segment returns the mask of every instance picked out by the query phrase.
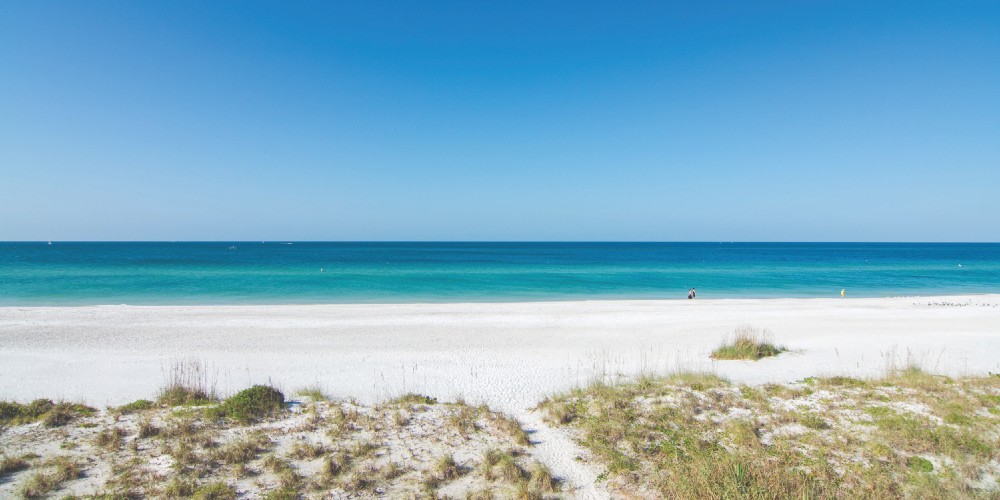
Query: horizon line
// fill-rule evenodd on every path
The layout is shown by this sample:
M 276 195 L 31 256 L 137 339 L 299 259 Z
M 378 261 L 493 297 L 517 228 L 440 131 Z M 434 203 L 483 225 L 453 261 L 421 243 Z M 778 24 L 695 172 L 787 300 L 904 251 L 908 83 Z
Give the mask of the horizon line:
M 309 240 L 281 239 L 262 240 L 250 239 L 196 240 L 54 240 L 0 240 L 0 244 L 25 243 L 192 243 L 258 243 L 262 244 L 307 243 L 365 243 L 413 244 L 420 243 L 474 244 L 478 243 L 493 244 L 664 244 L 668 243 L 687 244 L 882 244 L 1000 244 L 1000 241 L 911 241 L 813 240 L 700 240 Z

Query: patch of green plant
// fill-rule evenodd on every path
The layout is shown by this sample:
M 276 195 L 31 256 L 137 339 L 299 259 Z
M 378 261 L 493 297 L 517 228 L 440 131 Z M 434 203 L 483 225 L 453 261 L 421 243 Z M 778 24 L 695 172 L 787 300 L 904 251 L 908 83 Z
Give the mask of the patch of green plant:
M 798 421 L 804 426 L 811 429 L 820 430 L 829 429 L 830 427 L 828 422 L 820 416 L 813 413 L 805 413 L 798 416 Z
M 653 387 L 676 386 L 687 387 L 693 390 L 700 391 L 712 388 L 729 386 L 729 381 L 713 373 L 697 372 L 681 372 L 661 377 L 647 377 Z
M 143 399 L 140 399 L 116 408 L 116 411 L 122 414 L 129 414 L 147 410 L 152 408 L 156 405 L 151 401 Z
M 389 402 L 390 404 L 409 405 L 419 404 L 426 405 L 434 405 L 438 403 L 438 399 L 424 395 L 413 393 L 408 393 L 394 399 Z
M 256 385 L 238 393 L 227 399 L 217 406 L 208 409 L 207 414 L 214 418 L 228 418 L 243 423 L 251 423 L 273 415 L 283 408 L 284 402 L 284 394 L 271 386 Z
M 865 388 L 869 387 L 870 383 L 864 380 L 850 377 L 840 376 L 834 376 L 818 379 L 817 379 L 820 384 L 825 386 L 840 387 Z
M 0 402 L 0 425 L 17 425 L 35 422 L 41 420 L 48 427 L 56 427 L 65 425 L 79 417 L 93 415 L 97 410 L 83 404 L 62 402 L 56 403 L 47 399 L 37 399 L 28 404 L 6 401 Z
M 293 487 L 285 486 L 268 492 L 263 496 L 264 500 L 299 500 L 300 495 L 297 489 Z
M 867 407 L 864 411 L 869 415 L 876 419 L 887 417 L 896 413 L 889 407 L 879 405 L 877 406 L 871 406 Z
M 957 425 L 968 425 L 972 423 L 972 419 L 968 416 L 957 412 L 950 412 L 942 419 L 947 423 Z
M 911 456 L 907 459 L 907 466 L 911 471 L 918 472 L 932 472 L 934 468 L 932 463 L 928 460 L 915 455 Z

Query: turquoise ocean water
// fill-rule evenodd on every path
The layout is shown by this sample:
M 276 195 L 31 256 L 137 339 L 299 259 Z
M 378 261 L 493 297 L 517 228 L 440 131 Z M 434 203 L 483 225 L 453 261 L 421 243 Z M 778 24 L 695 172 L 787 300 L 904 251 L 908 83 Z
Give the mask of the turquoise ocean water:
M 866 297 L 968 293 L 1000 293 L 1000 244 L 748 243 L 383 243 L 255 242 L 139 243 L 1 242 L 0 247 L 0 305 L 179 304 L 235 304 L 413 302 L 684 298 L 689 287 L 697 287 L 699 298 L 776 297 L 837 297 L 844 287 L 849 297 Z

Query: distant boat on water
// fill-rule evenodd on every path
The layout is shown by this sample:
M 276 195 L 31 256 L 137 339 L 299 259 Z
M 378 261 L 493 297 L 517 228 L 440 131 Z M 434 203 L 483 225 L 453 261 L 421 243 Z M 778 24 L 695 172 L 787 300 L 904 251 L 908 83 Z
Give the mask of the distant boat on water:
M 52 245 L 52 241 L 48 241 L 48 245 Z

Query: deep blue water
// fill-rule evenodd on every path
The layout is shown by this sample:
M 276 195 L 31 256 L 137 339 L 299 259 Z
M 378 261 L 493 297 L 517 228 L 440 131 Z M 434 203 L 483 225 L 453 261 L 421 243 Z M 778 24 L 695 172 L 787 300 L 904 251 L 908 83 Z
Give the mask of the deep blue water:
M 699 298 L 768 297 L 836 297 L 844 287 L 849 297 L 981 293 L 1000 293 L 1000 244 L 822 243 L 332 243 L 314 242 L 274 243 L 248 242 L 132 243 L 0 242 L 0 305 L 173 304 L 320 303 L 561 300 L 588 299 L 684 298 L 689 287 L 697 287 Z

